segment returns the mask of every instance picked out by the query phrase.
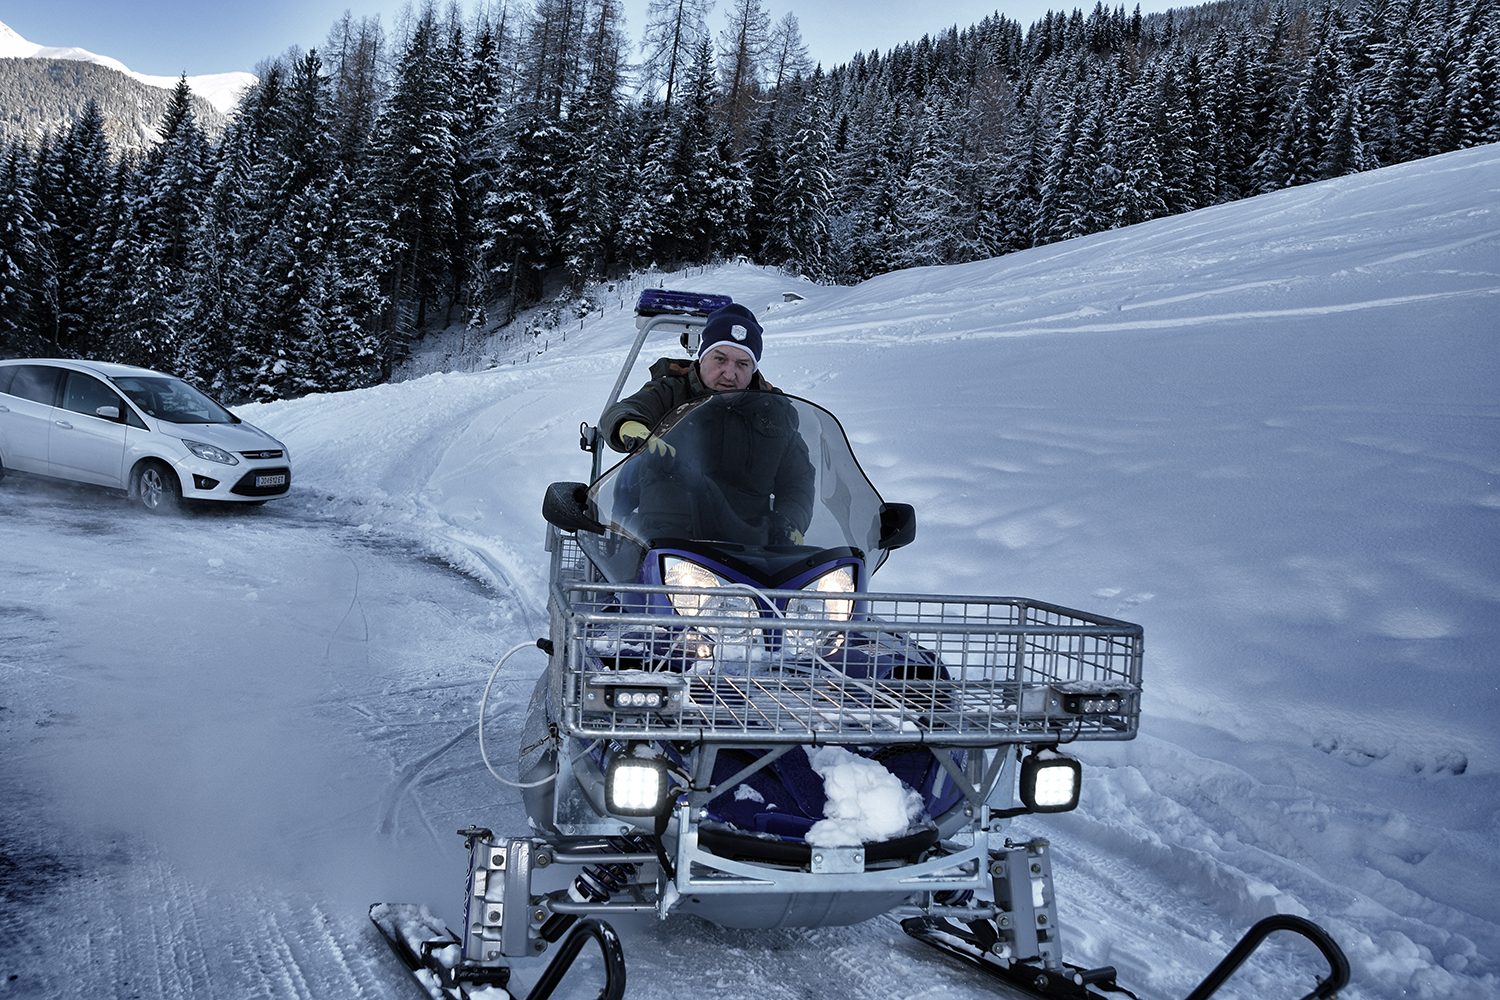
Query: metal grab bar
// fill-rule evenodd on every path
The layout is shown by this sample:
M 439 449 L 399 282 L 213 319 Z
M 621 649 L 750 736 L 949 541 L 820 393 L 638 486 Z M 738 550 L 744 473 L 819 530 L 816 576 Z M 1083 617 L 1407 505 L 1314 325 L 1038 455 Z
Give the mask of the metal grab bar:
M 577 958 L 588 938 L 592 937 L 599 943 L 604 961 L 605 982 L 596 1000 L 622 1000 L 625 992 L 626 976 L 622 945 L 616 933 L 609 924 L 594 919 L 587 919 L 579 922 L 564 942 L 556 956 L 527 995 L 525 1000 L 548 1000 Z
M 1271 934 L 1281 930 L 1291 931 L 1305 938 L 1315 945 L 1328 963 L 1330 972 L 1328 978 L 1320 981 L 1316 989 L 1304 996 L 1301 1000 L 1328 1000 L 1349 983 L 1350 969 L 1347 957 L 1324 929 L 1307 919 L 1296 915 L 1281 914 L 1264 918 L 1251 927 L 1237 944 L 1185 1000 L 1205 1000 L 1215 994 L 1238 968 Z

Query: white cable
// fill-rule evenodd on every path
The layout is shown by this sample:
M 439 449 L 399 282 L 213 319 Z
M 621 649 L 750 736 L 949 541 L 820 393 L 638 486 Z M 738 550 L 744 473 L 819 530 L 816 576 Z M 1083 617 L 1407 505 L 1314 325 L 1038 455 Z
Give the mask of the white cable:
M 522 642 L 505 652 L 497 662 L 485 686 L 480 702 L 479 743 L 481 757 L 489 773 L 499 782 L 509 787 L 520 789 L 539 787 L 555 780 L 559 772 L 555 770 L 552 774 L 532 782 L 518 782 L 505 778 L 497 771 L 487 755 L 484 733 L 487 710 L 487 702 L 492 686 L 502 667 L 512 656 L 523 649 L 536 647 L 533 642 Z M 519 768 L 519 760 L 515 763 Z

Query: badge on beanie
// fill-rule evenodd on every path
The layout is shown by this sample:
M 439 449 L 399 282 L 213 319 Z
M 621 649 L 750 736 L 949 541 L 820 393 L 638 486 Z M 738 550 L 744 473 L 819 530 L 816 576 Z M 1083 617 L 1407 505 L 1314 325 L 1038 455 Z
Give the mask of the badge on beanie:
M 737 341 L 742 341 L 746 340 L 747 334 L 747 330 L 743 327 L 736 326 L 731 328 L 730 333 L 731 337 Z

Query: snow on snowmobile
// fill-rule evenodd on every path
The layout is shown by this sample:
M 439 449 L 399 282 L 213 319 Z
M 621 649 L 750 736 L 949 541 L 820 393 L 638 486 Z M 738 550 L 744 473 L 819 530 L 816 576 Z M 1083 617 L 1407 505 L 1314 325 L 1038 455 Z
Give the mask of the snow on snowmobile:
M 1137 735 L 1144 635 L 1138 625 L 1028 599 L 873 593 L 869 579 L 890 553 L 915 539 L 913 508 L 883 501 L 860 467 L 836 418 L 812 402 L 774 392 L 719 393 L 683 406 L 652 429 L 655 441 L 604 472 L 601 428 L 583 425 L 582 447 L 593 454 L 591 483 L 553 483 L 542 504 L 551 562 L 549 661 L 532 698 L 518 771 L 532 837 L 498 837 L 481 826 L 462 830 L 470 862 L 462 933 L 454 933 L 419 905 L 376 904 L 371 918 L 436 1000 L 510 995 L 513 962 L 557 951 L 528 996 L 546 998 L 591 940 L 602 951 L 607 999 L 625 993 L 624 949 L 605 918 L 613 914 L 691 914 L 731 927 L 829 926 L 898 914 L 904 931 L 1032 996 L 1077 1000 L 1129 995 L 1110 968 L 1083 968 L 1064 961 L 1048 841 L 1006 837 L 1013 816 L 1069 811 L 1078 805 L 1083 764 L 1063 747 Z M 706 316 L 729 298 L 649 289 L 637 307 L 639 333 L 609 399 L 616 402 L 647 337 L 667 331 L 692 354 Z M 1349 979 L 1345 956 L 1319 927 L 1297 916 L 1262 920 L 1189 998 L 1208 998 L 1269 933 L 1286 929 L 1312 939 L 1330 966 L 1308 997 L 1332 997 Z M 724 462 L 755 464 L 750 456 L 721 454 L 728 427 L 747 428 L 781 457 L 757 498 L 725 482 Z

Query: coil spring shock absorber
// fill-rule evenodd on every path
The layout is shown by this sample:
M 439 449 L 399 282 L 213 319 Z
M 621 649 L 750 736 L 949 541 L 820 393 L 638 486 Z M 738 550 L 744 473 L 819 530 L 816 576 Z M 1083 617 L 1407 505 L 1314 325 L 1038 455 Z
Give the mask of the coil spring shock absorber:
M 638 869 L 635 863 L 622 862 L 584 866 L 567 891 L 569 897 L 575 901 L 602 904 L 627 885 Z M 575 914 L 553 913 L 539 930 L 539 936 L 548 942 L 556 943 L 580 917 Z M 654 846 L 645 836 L 633 835 L 611 839 L 607 846 L 620 853 L 641 853 L 655 850 Z

